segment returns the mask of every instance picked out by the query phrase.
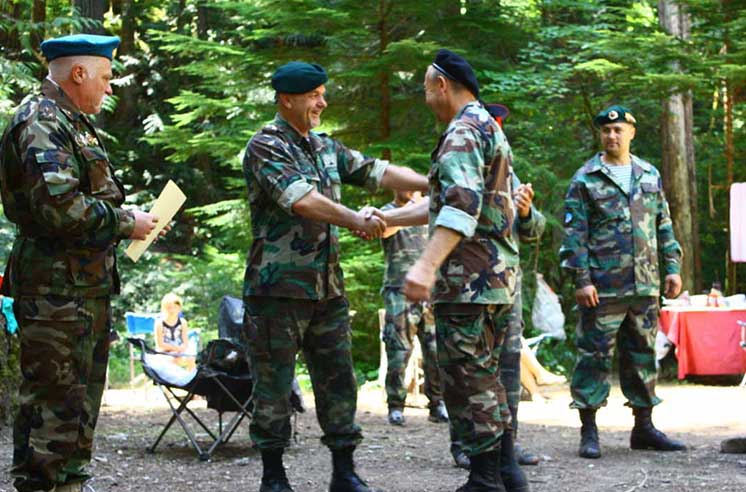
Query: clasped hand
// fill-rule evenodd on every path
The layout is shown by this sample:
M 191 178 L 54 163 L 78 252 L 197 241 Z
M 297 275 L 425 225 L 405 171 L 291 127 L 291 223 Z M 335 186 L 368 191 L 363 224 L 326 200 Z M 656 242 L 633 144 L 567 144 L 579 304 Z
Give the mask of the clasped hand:
M 375 207 L 369 206 L 364 206 L 357 214 L 354 226 L 350 228 L 351 232 L 358 237 L 366 240 L 375 239 L 381 237 L 387 227 L 384 214 L 382 211 Z

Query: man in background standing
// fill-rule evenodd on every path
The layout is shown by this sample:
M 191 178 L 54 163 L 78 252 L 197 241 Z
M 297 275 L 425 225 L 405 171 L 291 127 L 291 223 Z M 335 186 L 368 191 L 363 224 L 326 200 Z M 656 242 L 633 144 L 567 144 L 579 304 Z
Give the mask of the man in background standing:
M 418 337 L 423 356 L 424 382 L 425 394 L 429 401 L 429 420 L 436 423 L 448 422 L 448 415 L 443 401 L 441 383 L 437 361 L 437 351 L 433 313 L 429 303 L 408 301 L 401 290 L 406 273 L 417 259 L 427 243 L 427 225 L 405 227 L 390 227 L 385 230 L 381 238 L 385 259 L 384 280 L 382 290 L 386 312 L 383 340 L 386 347 L 387 362 L 386 387 L 389 423 L 393 425 L 403 425 L 405 421 L 403 411 L 407 393 L 407 389 L 404 384 L 405 370 L 411 355 L 415 335 Z M 382 212 L 400 207 L 413 205 L 422 199 L 420 192 L 404 191 L 395 191 L 395 200 L 382 207 Z
M 618 341 L 621 388 L 636 419 L 630 437 L 630 448 L 669 451 L 686 449 L 685 445 L 668 437 L 654 427 L 651 418 L 653 407 L 662 401 L 654 394 L 657 375 L 655 360 L 655 340 L 658 327 L 660 285 L 659 252 L 662 257 L 666 298 L 676 297 L 681 289 L 680 264 L 682 251 L 674 236 L 671 218 L 660 175 L 655 167 L 629 152 L 636 133 L 636 119 L 628 108 L 615 104 L 594 117 L 594 124 L 599 128 L 604 151 L 596 154 L 577 171 L 572 180 L 565 199 L 565 235 L 560 251 L 562 267 L 572 275 L 576 289 L 576 299 L 580 312 L 576 341 L 578 352 L 571 384 L 572 407 L 579 410 L 582 425 L 579 455 L 585 458 L 598 459 L 601 453 L 595 417 L 597 410 L 606 404 L 610 389 L 609 380 L 614 349 Z

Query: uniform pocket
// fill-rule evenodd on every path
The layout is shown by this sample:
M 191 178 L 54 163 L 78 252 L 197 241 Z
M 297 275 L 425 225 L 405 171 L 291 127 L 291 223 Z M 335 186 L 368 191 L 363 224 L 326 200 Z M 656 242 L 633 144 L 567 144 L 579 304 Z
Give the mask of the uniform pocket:
M 90 193 L 97 198 L 104 200 L 108 200 L 115 201 L 119 195 L 119 191 L 115 184 L 108 158 L 103 149 L 96 147 L 82 147 L 81 154 L 86 161 Z
M 85 249 L 68 251 L 66 257 L 68 263 L 71 279 L 74 285 L 78 287 L 98 287 L 108 285 L 111 281 L 114 264 L 114 258 L 113 247 L 102 250 Z

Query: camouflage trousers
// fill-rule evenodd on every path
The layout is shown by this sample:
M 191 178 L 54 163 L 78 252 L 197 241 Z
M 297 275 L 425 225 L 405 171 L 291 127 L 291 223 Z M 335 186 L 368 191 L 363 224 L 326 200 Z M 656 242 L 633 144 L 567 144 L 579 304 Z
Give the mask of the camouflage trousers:
M 332 449 L 355 446 L 362 440 L 361 428 L 355 423 L 357 399 L 357 386 L 351 355 L 351 332 L 347 299 L 343 297 L 320 301 L 272 297 L 250 296 L 245 298 L 244 337 L 249 350 L 254 388 L 254 413 L 250 428 L 251 439 L 261 449 L 285 448 L 289 446 L 291 433 L 290 419 L 291 409 L 289 398 L 295 371 L 296 354 L 302 350 L 312 383 L 318 420 L 323 432 L 322 443 Z
M 430 306 L 425 303 L 407 301 L 403 293 L 398 289 L 389 288 L 384 291 L 384 298 L 386 313 L 383 340 L 385 344 L 388 364 L 385 382 L 388 408 L 403 409 L 407 392 L 404 384 L 405 370 L 412 352 L 414 336 L 418 337 L 423 356 L 424 382 L 424 390 L 431 408 L 437 406 L 442 399 L 442 391 L 437 359 L 437 348 L 433 315 Z
M 634 407 L 652 407 L 662 401 L 654 394 L 657 375 L 654 344 L 657 332 L 659 309 L 656 297 L 623 297 L 617 298 L 601 297 L 599 305 L 594 308 L 580 308 L 580 315 L 576 335 L 577 355 L 575 368 L 571 383 L 572 408 L 598 408 L 605 405 L 610 391 L 609 379 L 612 368 L 612 361 L 615 345 L 619 347 L 619 364 L 621 389 L 628 401 L 627 405 Z
M 499 377 L 499 361 L 506 329 L 510 305 L 450 304 L 435 304 L 435 312 L 438 358 L 444 385 L 444 400 L 450 416 L 452 441 L 460 443 L 465 453 L 470 456 L 487 452 L 500 448 L 500 441 L 503 431 L 510 429 L 510 416 L 506 394 Z
M 521 391 L 520 374 L 520 363 L 522 344 L 521 340 L 524 329 L 522 298 L 520 290 L 521 286 L 519 281 L 516 287 L 515 303 L 511 305 L 510 310 L 504 318 L 506 326 L 505 333 L 505 338 L 500 356 L 500 379 L 505 389 L 509 407 L 517 409 L 519 404 Z
M 93 437 L 105 383 L 108 358 L 111 315 L 110 298 L 74 298 L 49 295 L 45 297 L 23 297 L 16 299 L 15 310 L 20 329 L 22 382 L 19 391 L 20 407 L 14 423 L 12 476 L 17 490 L 23 492 L 50 490 L 58 484 L 91 478 L 84 470 L 91 458 Z

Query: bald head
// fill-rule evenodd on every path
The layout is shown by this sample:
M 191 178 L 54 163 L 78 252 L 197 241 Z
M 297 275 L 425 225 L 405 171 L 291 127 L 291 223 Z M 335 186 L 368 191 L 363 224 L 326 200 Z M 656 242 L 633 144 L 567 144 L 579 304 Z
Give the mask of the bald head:
M 112 77 L 111 62 L 107 57 L 82 55 L 56 58 L 49 63 L 49 78 L 58 84 L 69 98 L 81 112 L 89 114 L 98 114 L 101 110 L 104 96 L 112 94 L 110 83 Z

